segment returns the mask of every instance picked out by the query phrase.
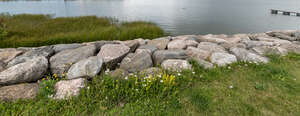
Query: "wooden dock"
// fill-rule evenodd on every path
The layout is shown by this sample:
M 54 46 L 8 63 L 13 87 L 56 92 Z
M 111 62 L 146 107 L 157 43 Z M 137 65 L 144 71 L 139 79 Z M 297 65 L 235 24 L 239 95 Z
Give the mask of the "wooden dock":
M 279 10 L 271 9 L 271 14 L 280 14 L 288 16 L 296 16 L 300 17 L 300 13 L 298 12 L 293 12 L 289 11 Z

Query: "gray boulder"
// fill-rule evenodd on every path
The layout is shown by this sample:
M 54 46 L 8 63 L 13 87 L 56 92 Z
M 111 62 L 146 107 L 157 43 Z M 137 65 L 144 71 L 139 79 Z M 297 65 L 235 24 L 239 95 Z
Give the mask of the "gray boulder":
M 152 57 L 153 57 L 154 64 L 157 65 L 161 64 L 164 60 L 171 59 L 184 59 L 188 58 L 188 56 L 184 50 L 157 50 L 159 51 L 155 51 Z
M 167 46 L 167 47 L 169 50 L 174 49 L 185 49 L 187 46 L 184 40 L 172 40 L 174 41 L 170 41 Z
M 189 70 L 192 69 L 192 65 L 190 64 L 189 63 L 187 60 L 173 59 L 169 59 L 164 61 L 163 61 L 161 65 L 162 68 L 165 69 L 173 71 Z
M 274 47 L 262 46 L 260 47 L 255 47 L 251 49 L 253 51 L 259 55 L 264 56 L 262 55 L 271 54 L 275 54 L 279 55 L 284 56 L 288 54 L 288 50 L 284 48 L 275 46 Z
M 160 38 L 148 41 L 147 44 L 147 45 L 151 45 L 156 47 L 161 50 L 162 50 L 166 49 L 168 44 L 171 39 L 171 37 L 163 37 L 165 38 Z
M 67 79 L 72 79 L 84 77 L 92 78 L 98 74 L 101 70 L 102 69 L 103 61 L 102 59 L 96 56 L 92 56 L 94 57 L 90 57 L 86 59 L 84 59 L 79 61 L 73 65 L 72 65 L 67 74 Z
M 121 44 L 123 44 L 129 47 L 130 48 L 130 52 L 134 52 L 139 46 L 140 45 L 138 40 L 128 40 L 126 41 L 122 41 Z
M 150 54 L 146 52 L 139 52 L 137 53 L 131 53 L 126 56 L 122 61 L 120 67 L 122 69 L 126 70 L 131 73 L 134 72 L 136 72 L 141 71 L 145 69 L 153 66 L 153 64 L 152 59 Z
M 6 66 L 6 64 L 4 62 L 0 61 L 0 72 L 4 70 L 5 70 Z
M 42 57 L 46 57 L 47 59 L 53 55 L 54 53 L 54 51 L 51 46 L 42 46 L 44 47 L 32 48 L 18 48 L 18 50 L 22 50 L 26 52 L 25 53 L 19 56 L 12 60 L 8 63 L 7 67 L 11 67 L 18 64 L 23 63 L 40 56 Z
M 300 31 L 297 31 L 292 33 L 292 37 L 294 37 L 298 42 L 300 39 Z
M 214 52 L 210 58 L 210 61 L 213 63 L 218 65 L 219 66 L 225 66 L 232 63 L 237 62 L 237 60 L 236 56 L 232 55 L 233 54 L 224 53 L 220 53 L 216 52 L 215 54 Z
M 258 55 L 247 50 L 242 48 L 240 48 L 234 47 L 229 50 L 236 56 L 238 60 L 243 61 L 251 62 L 256 63 L 268 63 L 269 61 L 269 59 L 265 57 Z
M 6 101 L 22 99 L 32 99 L 36 97 L 39 89 L 39 85 L 36 83 L 34 83 L 30 84 L 26 83 L 24 84 L 12 85 L 8 86 L 0 87 L 0 100 Z
M 9 62 L 19 55 L 23 53 L 24 52 L 13 48 L 7 48 L 9 49 L 5 49 L 0 52 L 0 61 L 2 61 L 4 63 L 8 63 Z
M 241 43 L 244 43 L 248 49 L 249 48 L 257 47 L 264 46 L 275 46 L 280 44 L 278 44 L 273 42 L 263 41 L 244 41 Z
M 8 85 L 22 83 L 27 82 L 31 82 L 39 80 L 41 77 L 42 79 L 43 74 L 47 72 L 48 66 L 48 60 L 44 57 L 37 57 L 27 62 L 26 62 L 18 64 L 7 69 L 1 72 L 0 73 L 0 85 Z
M 121 62 L 124 57 L 129 53 L 130 49 L 130 48 L 122 44 L 107 44 L 103 46 L 102 46 L 100 51 L 97 56 L 103 59 L 104 63 L 110 68 L 114 68 L 117 63 Z
M 214 68 L 214 65 L 211 63 L 207 61 L 202 59 L 198 59 L 192 58 L 194 60 L 201 66 L 205 69 L 210 69 Z
M 106 44 L 121 44 L 119 42 L 115 41 L 95 41 L 93 42 L 83 43 L 83 45 L 94 45 L 96 47 L 96 51 L 99 51 L 103 45 L 104 46 Z
M 185 49 L 189 46 L 194 46 L 195 48 L 198 44 L 198 42 L 194 40 L 188 39 L 177 39 L 175 40 L 174 40 L 170 42 L 169 42 L 167 47 L 169 50 L 174 49 Z
M 202 43 L 198 44 L 198 49 L 204 50 L 205 51 L 209 51 L 210 53 L 217 52 L 222 52 L 226 53 L 227 52 L 224 47 L 218 45 L 214 43 L 208 42 L 200 42 Z
M 74 43 L 72 44 L 61 44 L 53 45 L 53 49 L 55 53 L 56 53 L 66 50 L 71 49 L 75 49 L 83 46 L 83 44 Z
M 143 45 L 139 47 L 136 51 L 136 53 L 145 51 L 146 52 L 150 54 L 151 55 L 153 55 L 151 54 L 157 50 L 159 49 L 154 46 L 150 45 Z
M 296 38 L 290 36 L 280 32 L 271 32 L 266 34 L 270 35 L 268 36 L 276 37 L 284 40 L 295 41 L 296 41 Z
M 85 46 L 74 49 L 65 50 L 60 52 L 56 54 L 50 58 L 50 68 L 52 73 L 57 74 L 60 76 L 61 76 L 68 71 L 72 64 L 84 59 L 85 59 L 91 56 L 94 56 L 96 51 L 96 47 L 93 45 L 87 45 L 89 46 Z
M 203 59 L 204 60 L 209 58 L 210 56 L 210 52 L 208 51 L 203 50 L 198 48 L 192 47 L 188 47 L 186 51 L 186 54 L 190 57 L 194 59 Z
M 289 52 L 293 52 L 299 54 L 300 54 L 300 45 L 296 44 L 284 44 L 279 47 L 289 50 L 287 51 Z
M 67 80 L 62 80 L 56 83 L 55 86 L 56 93 L 54 97 L 56 99 L 67 99 L 74 96 L 78 96 L 80 94 L 80 90 L 85 87 L 85 85 L 86 79 L 82 78 L 77 78 L 79 79 Z

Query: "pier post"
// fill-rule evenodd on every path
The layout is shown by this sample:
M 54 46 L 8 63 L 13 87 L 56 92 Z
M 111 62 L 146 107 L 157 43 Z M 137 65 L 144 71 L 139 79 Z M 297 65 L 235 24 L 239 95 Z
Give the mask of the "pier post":
M 300 13 L 295 13 L 297 14 L 295 15 L 300 17 Z
M 271 10 L 271 14 L 278 14 L 278 11 L 276 10 Z
M 290 12 L 283 12 L 283 15 L 290 15 Z

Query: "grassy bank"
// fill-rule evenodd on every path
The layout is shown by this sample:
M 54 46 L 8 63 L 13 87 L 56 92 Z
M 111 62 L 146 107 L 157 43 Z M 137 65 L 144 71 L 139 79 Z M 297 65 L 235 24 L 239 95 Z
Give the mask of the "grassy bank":
M 180 116 L 185 115 L 230 116 L 238 115 L 247 116 L 295 116 L 300 114 L 300 55 L 294 54 L 290 54 L 284 57 L 270 56 L 271 60 L 270 64 L 254 64 L 239 62 L 226 67 L 207 70 L 192 62 L 193 66 L 193 71 L 174 72 L 168 72 L 162 71 L 162 73 L 152 77 L 142 78 L 145 76 L 131 76 L 126 79 L 119 79 L 103 75 L 95 78 L 89 83 L 87 88 L 82 91 L 79 97 L 75 97 L 68 100 L 57 101 L 49 98 L 54 93 L 53 86 L 57 81 L 55 77 L 50 77 L 42 82 L 42 87 L 38 97 L 33 100 L 21 100 L 13 102 L 0 102 L 0 114 L 5 115 L 138 115 L 142 116 L 147 115 L 151 116 L 155 115 L 159 115 L 163 116 L 168 115 L 172 116 L 176 115 Z
M 1 37 L 0 42 L 0 48 L 9 47 L 34 46 L 39 46 L 56 44 L 63 43 L 77 43 L 93 41 L 100 40 L 127 40 L 139 38 L 150 39 L 160 37 L 165 35 L 164 31 L 159 27 L 152 23 L 139 21 L 133 22 L 123 22 L 121 23 L 114 19 L 108 18 L 101 18 L 93 16 L 78 17 L 60 18 L 53 18 L 47 15 L 30 15 L 26 14 L 18 15 L 7 15 L 3 14 L 5 15 L 0 15 L 0 19 L 5 28 L 6 33 L 7 31 L 6 37 Z

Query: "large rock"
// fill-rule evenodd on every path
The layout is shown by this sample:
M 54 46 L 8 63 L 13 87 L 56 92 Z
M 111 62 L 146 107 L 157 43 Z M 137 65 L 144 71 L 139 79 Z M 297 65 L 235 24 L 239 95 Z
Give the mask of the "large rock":
M 279 47 L 289 50 L 287 51 L 289 52 L 293 52 L 299 54 L 300 54 L 300 43 L 299 45 L 297 44 L 284 44 Z
M 96 47 L 93 45 L 87 45 L 89 46 L 85 46 L 74 49 L 65 50 L 56 54 L 50 58 L 50 64 L 51 72 L 60 76 L 61 76 L 68 71 L 72 64 L 84 59 L 85 59 L 91 56 L 94 56 L 96 51 Z
M 44 57 L 37 57 L 29 61 L 13 66 L 1 72 L 0 73 L 0 85 L 8 85 L 21 83 L 26 82 L 30 82 L 40 80 L 38 79 L 42 78 L 43 74 L 47 72 L 48 66 L 48 60 Z
M 129 47 L 130 48 L 130 52 L 134 52 L 139 46 L 140 45 L 138 40 L 128 40 L 126 41 L 122 41 L 121 44 L 123 44 Z
M 187 46 L 184 40 L 174 40 L 170 42 L 169 42 L 167 46 L 167 47 L 169 50 L 174 49 L 185 49 Z
M 53 45 L 53 49 L 55 53 L 56 53 L 66 50 L 71 49 L 75 49 L 83 46 L 83 44 L 74 43 L 72 44 L 61 44 Z
M 205 51 L 209 51 L 210 53 L 217 52 L 222 52 L 226 53 L 227 52 L 224 47 L 218 45 L 214 43 L 208 42 L 202 42 L 198 45 L 198 49 L 204 50 Z
M 8 63 L 7 67 L 11 67 L 18 64 L 23 63 L 40 56 L 48 58 L 54 54 L 54 51 L 51 46 L 42 46 L 44 47 L 32 48 L 17 48 L 20 50 L 26 51 L 25 53 L 19 56 L 12 60 Z
M 176 71 L 187 70 L 192 69 L 192 65 L 190 64 L 189 63 L 187 60 L 173 59 L 169 59 L 164 61 L 163 61 L 161 65 L 162 68 L 169 70 Z
M 153 64 L 151 56 L 148 52 L 139 52 L 137 53 L 133 53 L 129 54 L 123 59 L 121 63 L 120 68 L 128 71 L 129 72 L 137 72 L 153 66 Z
M 171 38 L 172 37 L 163 37 L 165 38 L 160 38 L 152 40 L 147 42 L 147 45 L 152 45 L 156 47 L 161 50 L 162 50 L 166 49 L 169 42 Z
M 157 50 L 159 49 L 154 46 L 150 45 L 143 45 L 139 47 L 136 51 L 136 53 L 140 52 L 144 52 L 144 51 L 150 54 L 151 55 L 153 55 L 151 54 Z
M 300 39 L 300 31 L 297 31 L 292 33 L 292 37 L 294 37 L 298 42 Z
M 201 66 L 205 69 L 210 69 L 214 68 L 214 64 L 211 63 L 205 60 L 201 59 L 191 58 L 192 59 L 195 61 Z
M 198 44 L 198 42 L 194 40 L 190 39 L 177 39 L 175 40 L 174 40 L 170 42 L 169 42 L 167 47 L 169 50 L 174 49 L 185 49 L 189 46 L 194 46 L 195 48 Z
M 210 61 L 213 63 L 218 65 L 219 66 L 225 66 L 232 63 L 237 62 L 237 60 L 236 56 L 232 55 L 233 54 L 224 53 L 220 53 L 216 52 L 215 54 L 214 52 L 210 58 Z
M 153 57 L 154 64 L 157 65 L 161 64 L 162 62 L 163 61 L 169 59 L 184 59 L 188 58 L 188 56 L 184 50 L 159 50 L 155 52 L 154 53 L 152 57 Z
M 192 58 L 197 59 L 203 59 L 204 60 L 209 58 L 210 54 L 210 52 L 208 51 L 203 50 L 198 48 L 192 47 L 188 47 L 186 51 L 187 55 Z
M 100 51 L 97 56 L 103 59 L 104 63 L 110 68 L 114 68 L 117 63 L 121 62 L 122 59 L 129 53 L 130 49 L 130 48 L 122 44 L 107 44 L 103 46 L 102 47 Z
M 79 79 L 67 80 L 62 80 L 56 83 L 55 86 L 56 93 L 54 97 L 56 99 L 65 99 L 69 98 L 73 96 L 78 96 L 80 94 L 80 90 L 85 87 L 85 85 L 86 79 L 82 78 L 77 78 Z
M 247 50 L 243 48 L 240 48 L 234 47 L 229 50 L 236 56 L 238 60 L 243 61 L 258 63 L 267 63 L 269 62 L 268 58 L 258 55 Z
M 36 83 L 29 84 L 25 83 L 27 84 L 21 84 L 8 86 L 0 87 L 0 100 L 8 101 L 9 100 L 26 99 L 32 99 L 36 97 L 39 89 L 39 85 Z
M 92 42 L 82 43 L 85 45 L 94 45 L 96 47 L 96 51 L 99 51 L 103 45 L 104 46 L 106 44 L 120 44 L 120 42 L 114 41 L 96 41 Z
M 6 66 L 6 64 L 4 62 L 0 61 L 0 72 L 4 70 L 5 70 Z
M 288 50 L 284 48 L 275 46 L 274 47 L 262 46 L 260 47 L 255 47 L 251 49 L 253 51 L 258 54 L 262 56 L 268 54 L 275 54 L 279 55 L 284 56 L 288 54 Z
M 296 38 L 290 36 L 286 34 L 279 32 L 269 32 L 271 33 L 266 33 L 269 35 L 273 37 L 276 37 L 284 40 L 295 41 L 296 41 Z
M 95 76 L 101 71 L 103 63 L 103 60 L 100 58 L 96 56 L 95 56 L 85 59 L 81 60 L 73 65 L 72 65 L 67 74 L 67 79 L 73 79 L 77 78 L 86 77 L 91 78 Z
M 226 36 L 219 38 L 217 36 L 209 35 L 211 34 L 203 36 L 198 36 L 197 39 L 197 41 L 201 43 L 202 42 L 209 42 L 219 44 L 227 42 L 225 39 L 221 39 L 224 38 L 228 37 Z
M 10 49 L 6 49 L 0 52 L 0 61 L 2 61 L 4 63 L 8 63 L 9 62 L 19 55 L 23 53 L 24 52 L 13 48 L 8 48 Z
M 272 37 L 256 36 L 258 37 L 254 37 L 253 40 L 259 41 L 274 42 L 276 44 L 282 45 L 283 44 L 289 44 L 293 43 L 287 40 L 284 40 Z
M 280 44 L 278 44 L 273 42 L 263 41 L 242 41 L 244 42 L 241 42 L 245 44 L 247 48 L 259 47 L 264 46 L 275 46 Z

